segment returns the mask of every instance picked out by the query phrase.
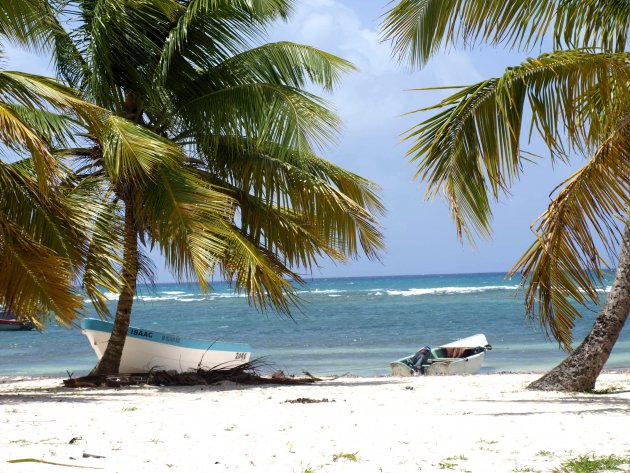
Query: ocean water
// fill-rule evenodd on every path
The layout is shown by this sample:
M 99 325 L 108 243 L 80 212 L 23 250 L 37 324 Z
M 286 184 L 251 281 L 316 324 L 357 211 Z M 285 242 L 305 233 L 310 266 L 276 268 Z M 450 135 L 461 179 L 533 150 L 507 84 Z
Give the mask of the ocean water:
M 249 306 L 246 297 L 235 293 L 224 283 L 214 283 L 212 292 L 203 295 L 195 285 L 159 284 L 151 288 L 142 286 L 134 306 L 132 317 L 133 326 L 202 339 L 249 343 L 253 347 L 252 358 L 265 357 L 264 373 L 279 369 L 292 374 L 301 374 L 302 370 L 321 375 L 350 373 L 364 375 L 388 374 L 388 362 L 414 352 L 421 345 L 435 346 L 477 333 L 484 333 L 494 348 L 486 356 L 482 372 L 517 371 L 542 371 L 552 368 L 566 355 L 555 342 L 546 340 L 539 326 L 524 319 L 523 293 L 516 293 L 517 282 L 505 280 L 503 274 L 448 275 L 314 279 L 298 289 L 303 304 L 290 320 L 270 313 L 262 314 Z M 81 330 L 52 326 L 41 332 L 0 332 L 0 375 L 84 375 L 96 362 L 96 357 Z M 605 368 L 630 368 L 630 332 L 626 327 L 615 347 Z M 575 346 L 584 338 L 597 314 L 595 310 L 582 310 L 583 318 L 578 321 L 574 334 Z M 113 313 L 116 295 L 110 294 Z M 86 313 L 96 315 L 86 302 Z M 606 287 L 600 291 L 605 297 Z

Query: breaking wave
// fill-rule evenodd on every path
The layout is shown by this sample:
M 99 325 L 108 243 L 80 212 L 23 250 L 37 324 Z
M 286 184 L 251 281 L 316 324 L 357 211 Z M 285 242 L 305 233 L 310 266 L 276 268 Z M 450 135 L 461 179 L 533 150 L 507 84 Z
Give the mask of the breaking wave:
M 433 295 L 463 294 L 480 293 L 491 291 L 514 291 L 520 287 L 516 285 L 488 285 L 486 286 L 478 286 L 460 287 L 454 286 L 425 288 L 393 289 L 375 288 L 351 290 L 335 289 L 324 289 L 304 290 L 296 291 L 300 294 L 310 294 L 314 296 L 341 297 L 342 295 L 364 293 L 368 296 L 384 297 L 391 296 L 403 297 Z M 155 293 L 138 295 L 137 300 L 145 302 L 164 301 L 197 302 L 221 299 L 234 299 L 247 297 L 245 293 L 225 292 L 220 292 L 204 294 L 181 291 L 162 291 Z M 117 301 L 119 294 L 105 291 L 104 295 L 108 301 Z M 597 292 L 606 293 L 610 291 L 611 286 L 597 289 Z M 91 303 L 90 299 L 85 299 L 85 303 Z
M 297 291 L 297 293 L 318 294 L 336 294 L 348 292 L 347 290 L 335 289 L 315 289 L 313 290 L 303 290 Z
M 448 287 L 426 288 L 413 288 L 406 290 L 388 290 L 386 291 L 388 295 L 397 296 L 405 296 L 403 297 L 412 296 L 426 295 L 441 294 L 457 294 L 476 293 L 497 290 L 515 290 L 519 287 L 516 285 L 511 286 L 486 286 L 464 287 Z

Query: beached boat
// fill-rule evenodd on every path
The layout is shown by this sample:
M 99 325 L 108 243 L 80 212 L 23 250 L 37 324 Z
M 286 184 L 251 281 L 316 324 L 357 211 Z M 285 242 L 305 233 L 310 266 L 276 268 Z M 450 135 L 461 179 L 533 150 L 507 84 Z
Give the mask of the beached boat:
M 0 309 L 0 331 L 23 331 L 32 330 L 34 327 L 31 322 L 18 320 L 16 316 L 12 312 L 7 309 Z
M 390 363 L 392 376 L 438 375 L 465 374 L 473 374 L 479 371 L 484 360 L 486 351 L 492 349 L 484 334 L 478 334 L 434 348 L 424 347 L 413 354 Z
M 240 365 L 249 361 L 251 353 L 250 345 L 243 343 L 229 343 L 218 341 L 205 341 L 182 337 L 178 335 L 158 332 L 153 330 L 129 327 L 119 370 L 122 373 L 144 373 L 154 370 L 174 370 L 180 372 L 192 371 L 199 368 L 206 369 L 229 369 Z M 91 318 L 85 318 L 81 322 L 82 331 L 87 337 L 99 359 L 103 356 L 111 335 L 113 323 Z

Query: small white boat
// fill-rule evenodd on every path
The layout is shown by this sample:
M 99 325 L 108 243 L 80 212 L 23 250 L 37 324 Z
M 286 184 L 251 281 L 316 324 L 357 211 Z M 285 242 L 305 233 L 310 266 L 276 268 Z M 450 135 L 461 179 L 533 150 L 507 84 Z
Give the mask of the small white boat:
M 478 334 L 434 348 L 424 347 L 413 354 L 390 363 L 392 376 L 439 375 L 466 374 L 473 374 L 479 371 L 484 360 L 486 351 L 492 348 L 483 334 Z
M 244 343 L 229 343 L 218 341 L 204 341 L 151 330 L 129 327 L 119 369 L 120 373 L 144 373 L 154 370 L 174 370 L 178 372 L 194 371 L 199 368 L 206 369 L 230 369 L 250 361 L 251 346 Z M 110 339 L 113 323 L 91 318 L 85 318 L 81 322 L 82 331 L 87 337 L 96 354 L 100 360 L 104 353 Z

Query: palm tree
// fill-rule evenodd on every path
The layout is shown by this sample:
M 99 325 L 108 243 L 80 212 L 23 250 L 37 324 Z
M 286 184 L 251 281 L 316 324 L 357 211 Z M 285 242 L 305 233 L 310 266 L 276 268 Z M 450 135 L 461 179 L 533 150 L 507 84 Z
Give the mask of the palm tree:
M 88 118 L 94 118 L 94 107 L 78 99 L 69 89 L 62 87 L 46 78 L 9 71 L 0 71 L 0 140 L 6 152 L 0 160 L 0 278 L 0 305 L 10 308 L 19 318 L 33 322 L 39 329 L 53 318 L 59 323 L 67 325 L 73 324 L 82 307 L 82 297 L 74 283 L 85 264 L 86 242 L 93 229 L 90 215 L 98 210 L 98 204 L 89 198 L 87 182 L 73 190 L 66 186 L 68 171 L 55 154 L 55 149 L 68 146 L 76 129 L 74 121 L 61 113 L 71 111 Z M 34 19 L 33 12 L 28 2 L 11 2 L 0 0 L 0 35 L 31 46 L 38 45 L 37 35 L 28 36 L 28 18 Z M 92 266 L 99 274 L 103 269 L 98 260 Z
M 66 153 L 79 126 L 83 124 L 104 140 L 111 117 L 107 111 L 81 100 L 69 89 L 48 78 L 4 70 L 0 74 L 0 139 L 11 155 L 9 161 L 0 161 L 0 263 L 3 269 L 0 275 L 0 303 L 41 329 L 52 318 L 66 326 L 74 323 L 82 311 L 82 296 L 75 283 L 82 276 L 84 288 L 96 302 L 104 305 L 103 290 L 117 290 L 121 280 L 111 266 L 120 262 L 117 253 L 119 246 L 111 233 L 111 226 L 104 226 L 98 216 L 107 213 L 108 207 L 94 197 L 102 184 L 93 177 L 77 179 L 74 171 L 66 166 L 60 148 Z M 127 140 L 132 136 L 120 134 Z
M 527 154 L 521 149 L 521 130 L 527 108 L 532 114 L 533 126 L 548 147 L 552 160 L 568 160 L 582 155 L 586 160 L 582 168 L 561 184 L 553 200 L 535 226 L 536 240 L 509 273 L 522 273 L 522 285 L 526 287 L 526 313 L 537 318 L 548 337 L 554 337 L 562 347 L 570 351 L 575 318 L 580 316 L 575 304 L 599 303 L 597 287 L 601 285 L 607 256 L 614 254 L 616 243 L 620 243 L 616 279 L 588 337 L 561 364 L 530 385 L 531 389 L 578 391 L 592 389 L 622 329 L 630 309 L 630 160 L 628 150 L 630 126 L 630 54 L 625 52 L 630 18 L 629 4 L 604 0 L 571 1 L 519 0 L 509 2 L 420 0 L 401 0 L 387 12 L 382 25 L 384 38 L 392 40 L 394 54 L 402 61 L 420 67 L 442 46 L 453 45 L 460 40 L 470 44 L 486 41 L 526 50 L 551 34 L 556 50 L 507 69 L 504 75 L 459 90 L 429 109 L 439 111 L 407 132 L 405 139 L 412 143 L 408 155 L 417 168 L 416 177 L 428 183 L 428 196 L 445 192 L 460 238 L 490 235 L 491 205 L 520 177 Z
M 106 114 L 75 114 L 84 136 L 76 146 L 58 151 L 75 171 L 75 186 L 88 179 L 100 211 L 93 215 L 94 233 L 87 251 L 84 281 L 91 283 L 86 290 L 102 317 L 108 310 L 95 282 L 103 273 L 91 270 L 90 263 L 104 258 L 112 263 L 105 271 L 109 283 L 120 260 L 121 280 L 113 332 L 106 352 L 93 373 L 114 373 L 118 369 L 143 260 L 140 243 L 158 247 L 178 280 L 197 279 L 204 290 L 214 267 L 261 309 L 272 308 L 288 315 L 297 298 L 288 278 L 301 282 L 299 271 L 310 271 L 324 256 L 339 261 L 364 253 L 374 258 L 384 243 L 374 214 L 383 211 L 377 186 L 319 157 L 315 151 L 335 138 L 339 120 L 321 99 L 303 90 L 310 82 L 331 91 L 342 73 L 353 69 L 350 63 L 312 47 L 290 43 L 258 44 L 270 22 L 289 13 L 291 2 L 282 0 L 97 0 L 79 1 L 27 0 L 31 9 L 23 14 L 23 23 L 33 30 L 38 44 L 47 46 L 52 52 L 59 77 Z M 117 236 L 103 241 L 101 235 Z M 123 250 L 116 261 L 117 247 Z

